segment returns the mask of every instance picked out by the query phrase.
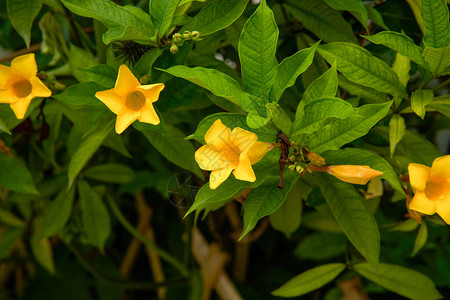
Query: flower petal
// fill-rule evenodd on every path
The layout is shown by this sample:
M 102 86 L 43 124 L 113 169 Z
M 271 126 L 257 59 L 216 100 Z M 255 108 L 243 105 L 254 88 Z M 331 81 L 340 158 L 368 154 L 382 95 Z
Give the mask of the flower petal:
M 154 84 L 138 86 L 136 89 L 137 90 L 142 92 L 145 96 L 148 99 L 152 102 L 156 102 L 158 100 L 160 93 L 164 88 L 165 87 L 163 83 L 157 83 L 159 84 Z
M 35 76 L 30 79 L 30 82 L 32 86 L 32 93 L 33 97 L 50 97 L 52 94 L 51 90 L 45 85 L 44 84 L 40 79 Z
M 115 128 L 117 134 L 120 134 L 129 126 L 135 121 L 137 120 L 139 116 L 139 112 L 134 112 L 127 110 L 126 110 L 122 113 L 117 115 L 116 123 Z
M 245 154 L 241 153 L 238 167 L 234 170 L 233 175 L 234 175 L 236 179 L 246 181 L 253 182 L 257 179 L 252 168 L 250 160 Z
M 19 119 L 23 119 L 25 115 L 29 105 L 32 99 L 32 96 L 30 95 L 27 97 L 18 99 L 16 102 L 10 103 L 10 106 L 11 108 L 14 112 L 18 120 Z
M 450 178 L 450 155 L 446 155 L 446 156 L 439 157 L 434 160 L 431 169 L 430 176 L 430 180 L 434 181 L 435 182 L 443 182 L 448 178 Z
M 247 152 L 247 155 L 252 165 L 256 163 L 262 159 L 266 153 L 270 151 L 272 148 L 271 144 L 269 143 L 256 141 L 250 148 Z
M 210 171 L 220 169 L 222 169 L 227 166 L 226 156 L 221 152 L 218 151 L 214 148 L 208 145 L 204 145 L 198 149 L 195 153 L 195 159 L 201 169 Z
M 431 201 L 423 192 L 416 192 L 412 200 L 409 205 L 409 209 L 417 211 L 426 214 L 430 215 L 435 213 L 436 211 L 436 206 L 435 202 Z
M 430 168 L 424 165 L 415 163 L 409 163 L 408 168 L 410 183 L 412 187 L 414 192 L 420 191 L 421 192 L 425 191 L 426 183 L 430 177 Z
M 155 110 L 152 103 L 147 98 L 145 106 L 144 104 L 144 106 L 140 111 L 139 121 L 142 122 L 157 125 L 160 123 L 160 119 Z
M 231 139 L 232 143 L 238 147 L 241 153 L 246 152 L 254 145 L 258 138 L 256 134 L 243 129 L 238 127 L 237 127 L 232 130 L 231 135 Z
M 448 195 L 443 199 L 438 201 L 436 201 L 436 212 L 449 226 L 450 224 L 450 194 L 446 194 Z
M 124 97 L 126 97 L 129 92 L 135 91 L 137 86 L 141 86 L 139 82 L 130 70 L 126 65 L 122 64 L 119 68 L 119 71 L 115 86 L 114 91 L 117 95 Z
M 221 149 L 225 147 L 229 148 L 230 143 L 231 145 L 230 137 L 231 131 L 228 127 L 224 125 L 220 119 L 217 119 L 213 124 L 206 133 L 205 136 L 205 140 L 207 144 L 212 146 L 216 148 L 217 149 Z
M 18 100 L 17 96 L 14 95 L 10 89 L 6 89 L 4 90 L 0 89 L 0 103 L 12 103 Z
M 37 67 L 34 53 L 30 53 L 25 55 L 19 56 L 15 58 L 11 61 L 11 68 L 14 72 L 23 76 L 23 77 L 28 79 L 36 75 L 37 71 Z
M 110 89 L 108 90 L 100 91 L 96 92 L 95 97 L 97 98 L 107 106 L 112 112 L 116 114 L 120 114 L 124 112 L 124 110 L 125 98 L 118 95 L 114 92 L 114 89 Z
M 2 89 L 6 87 L 11 76 L 11 68 L 0 64 L 0 88 L 2 88 Z
M 215 189 L 228 178 L 232 170 L 232 168 L 225 168 L 221 169 L 212 171 L 210 175 L 209 182 L 210 189 Z

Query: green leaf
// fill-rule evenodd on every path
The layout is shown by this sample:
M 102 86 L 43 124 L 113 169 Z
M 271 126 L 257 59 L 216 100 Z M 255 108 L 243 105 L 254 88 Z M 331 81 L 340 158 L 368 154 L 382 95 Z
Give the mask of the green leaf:
M 156 34 L 156 40 L 160 40 L 165 34 L 170 27 L 172 22 L 174 13 L 177 7 L 180 0 L 149 0 L 149 9 L 151 18 Z
M 278 36 L 278 27 L 275 21 L 273 13 L 267 5 L 266 0 L 262 0 L 254 14 L 249 18 L 244 27 L 239 40 L 238 51 L 241 64 L 242 84 L 245 91 L 256 97 L 259 104 L 262 107 L 270 101 L 270 91 L 274 83 L 277 76 L 277 69 L 278 63 L 275 54 L 277 46 Z
M 8 256 L 8 255 L 25 232 L 24 228 L 14 227 L 9 227 L 5 229 L 5 231 L 1 234 L 0 241 L 0 259 L 3 259 Z
M 156 149 L 169 161 L 182 168 L 190 171 L 197 175 L 199 178 L 203 178 L 202 172 L 195 161 L 194 158 L 195 149 L 190 141 L 184 140 L 185 134 L 175 127 L 167 123 L 166 122 L 164 130 L 164 136 L 156 132 L 148 130 L 140 130 L 143 134 L 152 145 Z
M 303 208 L 301 196 L 298 190 L 298 185 L 294 185 L 294 186 L 289 193 L 286 198 L 285 202 L 273 213 L 269 216 L 270 222 L 273 228 L 284 233 L 288 239 L 291 235 L 291 234 L 297 230 L 300 225 Z
M 45 238 L 50 237 L 56 234 L 62 230 L 67 222 L 70 216 L 74 199 L 75 190 L 72 186 L 67 192 L 65 188 L 59 193 L 55 199 L 50 205 L 44 215 L 43 219 L 43 223 L 41 233 L 41 238 Z
M 434 110 L 435 110 L 443 114 L 449 118 L 450 118 L 450 95 L 446 95 L 444 96 L 434 97 L 433 101 L 429 104 L 427 106 L 427 111 Z
M 406 57 L 399 53 L 396 53 L 395 59 L 392 68 L 397 75 L 399 79 L 400 83 L 406 86 L 410 79 L 410 74 L 409 74 L 411 67 L 411 63 L 410 59 Z M 395 97 L 394 104 L 395 102 L 396 107 L 399 107 L 398 106 L 397 102 L 401 102 L 402 98 Z
M 367 30 L 367 25 L 368 13 L 364 5 L 363 1 L 359 0 L 325 0 L 326 3 L 331 7 L 336 10 L 345 11 L 349 11 Z
M 33 255 L 37 261 L 42 266 L 48 271 L 53 274 L 55 273 L 55 267 L 52 248 L 50 241 L 46 238 L 42 238 L 41 229 L 42 219 L 37 219 L 34 223 L 34 230 L 30 240 L 30 245 Z
M 274 83 L 270 92 L 270 99 L 274 102 L 278 102 L 285 89 L 295 84 L 297 77 L 307 69 L 311 64 L 313 60 L 316 49 L 320 42 L 316 42 L 313 46 L 299 51 L 293 55 L 284 59 L 277 67 L 276 76 Z
M 0 222 L 7 225 L 15 227 L 25 227 L 25 222 L 8 210 L 0 209 Z
M 339 82 L 339 86 L 340 86 L 354 96 L 358 96 L 365 100 L 369 103 L 384 103 L 388 100 L 387 95 L 369 87 L 366 87 L 359 84 L 351 81 L 342 75 L 338 75 Z
M 4 121 L 0 118 L 0 133 L 5 132 L 10 135 L 11 135 L 11 133 Z
M 289 172 L 284 175 L 284 188 L 278 188 L 280 178 L 274 178 L 266 180 L 262 185 L 252 189 L 248 195 L 244 205 L 243 222 L 244 222 L 243 231 L 239 239 L 240 240 L 252 230 L 253 230 L 257 223 L 260 219 L 275 212 L 284 202 L 288 194 L 294 185 L 296 180 L 298 179 L 298 175 L 293 172 Z
M 378 11 L 378 10 L 371 6 L 370 4 L 366 3 L 365 2 L 365 7 L 367 11 L 368 15 L 368 19 L 370 20 L 375 24 L 386 30 L 390 30 L 389 29 L 384 22 L 383 17 Z
M 427 69 L 431 72 L 435 74 L 442 75 L 446 75 L 450 74 L 450 69 L 449 71 L 450 63 L 450 46 L 445 47 L 437 49 L 430 47 L 426 46 L 423 51 L 423 56 L 425 61 L 427 65 Z
M 69 163 L 68 168 L 68 176 L 69 184 L 68 188 L 71 187 L 75 179 L 83 168 L 94 154 L 98 150 L 106 136 L 112 131 L 113 127 L 114 119 L 106 122 L 101 122 L 98 128 L 94 131 L 90 133 L 82 139 L 80 145 L 72 157 Z
M 411 107 L 416 114 L 422 119 L 424 119 L 426 110 L 425 111 L 425 107 L 433 101 L 433 99 L 434 95 L 432 90 L 426 89 L 424 90 L 417 90 L 412 93 L 411 98 Z
M 404 119 L 398 114 L 393 114 L 393 115 L 390 120 L 389 125 L 389 131 L 390 153 L 390 157 L 392 158 L 396 148 L 397 144 L 400 142 L 404 135 L 405 131 L 406 128 Z
M 418 232 L 414 243 L 414 247 L 412 252 L 411 257 L 415 256 L 425 245 L 427 241 L 428 237 L 428 232 L 426 222 L 423 221 L 420 227 Z
M 89 80 L 94 82 L 104 87 L 109 88 L 113 88 L 115 84 L 118 74 L 118 73 L 115 69 L 108 65 L 104 64 L 100 65 L 98 65 L 87 68 L 82 69 L 82 70 L 87 76 Z
M 0 185 L 6 188 L 16 192 L 31 194 L 39 194 L 33 182 L 32 176 L 28 170 L 18 159 L 9 157 L 9 156 L 2 152 L 0 152 Z
M 161 55 L 164 51 L 164 49 L 158 48 L 154 48 L 144 54 L 139 60 L 134 67 L 134 72 L 137 76 L 137 78 L 139 78 L 147 73 L 150 77 L 152 73 L 152 68 L 154 63 Z
M 294 255 L 299 258 L 303 260 L 312 260 L 319 261 L 328 260 L 340 256 L 344 254 L 347 247 L 347 238 L 342 234 L 326 233 L 320 232 L 316 232 L 306 236 L 298 245 L 294 251 Z
M 404 194 L 403 190 L 400 183 L 397 175 L 390 164 L 386 160 L 379 156 L 371 152 L 364 150 L 356 148 L 346 148 L 341 150 L 333 151 L 328 151 L 322 154 L 326 161 L 327 165 L 366 165 L 376 170 L 383 172 L 383 174 L 380 178 L 386 179 L 394 189 Z
M 386 63 L 372 55 L 369 51 L 357 45 L 349 43 L 343 43 L 337 42 L 319 46 L 318 51 L 330 64 L 337 62 L 337 69 L 345 76 L 352 81 L 360 84 L 364 86 L 371 87 L 379 91 L 389 93 L 394 96 L 403 97 L 407 96 L 404 86 L 400 83 L 397 75 Z
M 134 171 L 127 166 L 122 164 L 112 163 L 109 163 L 101 165 L 96 166 L 86 169 L 83 173 L 83 175 L 89 178 L 94 179 L 100 181 L 114 183 L 126 183 L 132 181 L 134 177 Z
M 84 49 L 75 46 L 71 44 L 70 47 L 69 61 L 68 62 L 72 73 L 75 78 L 80 82 L 87 82 L 91 80 L 88 75 L 83 72 L 83 68 L 89 67 L 98 64 L 92 53 Z
M 366 263 L 363 263 L 354 265 L 354 270 L 362 276 L 378 284 L 383 287 L 407 298 L 417 300 L 428 299 L 430 300 L 442 298 L 431 279 L 419 272 L 401 266 L 384 263 L 380 263 L 376 269 L 372 266 Z
M 87 240 L 88 243 L 93 245 L 102 250 L 106 241 L 110 234 L 111 229 L 110 226 L 110 219 L 108 211 L 98 194 L 84 181 L 78 181 L 78 188 L 82 213 L 82 220 Z
M 334 118 L 343 119 L 347 118 L 353 114 L 353 108 L 351 104 L 339 98 L 328 97 L 324 97 L 310 101 L 307 105 L 302 105 L 303 100 L 299 106 L 305 106 L 297 110 L 296 119 L 293 123 L 290 132 L 292 136 L 298 134 L 305 133 L 310 134 L 315 132 L 324 126 L 329 121 Z
M 268 113 L 268 115 L 272 116 L 272 121 L 276 127 L 277 126 L 280 129 L 285 133 L 289 135 L 292 122 L 290 117 L 283 108 L 276 103 L 267 103 L 266 106 Z
M 334 10 L 321 0 L 304 0 L 300 1 L 294 0 L 288 0 L 286 3 L 286 7 L 296 19 L 298 19 L 305 28 L 312 32 L 321 39 L 327 42 L 333 42 L 338 41 L 356 43 L 357 41 L 351 27 L 345 20 L 340 13 Z
M 201 9 L 199 13 L 192 18 L 185 26 L 180 29 L 180 32 L 189 31 L 199 31 L 201 36 L 209 35 L 222 29 L 226 28 L 234 22 L 242 14 L 246 7 L 248 0 L 230 0 L 226 1 L 220 0 L 214 0 Z
M 307 88 L 302 98 L 302 101 L 305 105 L 314 100 L 319 98 L 326 97 L 335 97 L 337 92 L 338 85 L 338 81 L 336 67 L 333 63 L 330 69 L 325 72 L 318 78 L 311 83 Z M 296 118 L 297 120 L 298 116 L 300 105 L 297 109 Z
M 379 261 L 380 245 L 380 234 L 378 230 L 378 225 L 373 216 L 369 211 L 365 200 L 352 185 L 341 181 L 327 174 L 319 174 L 315 174 L 316 181 L 324 196 L 331 211 L 347 237 L 354 246 L 371 265 L 377 266 Z
M 333 216 L 327 215 L 317 211 L 312 211 L 314 212 L 309 212 L 304 214 L 302 218 L 302 225 L 310 229 L 324 232 L 329 233 L 343 233 L 343 231 L 339 224 Z
M 425 45 L 430 47 L 437 48 L 441 48 L 449 45 L 450 28 L 449 21 L 449 13 L 448 6 L 445 0 L 421 0 L 421 14 L 425 30 L 424 35 L 423 41 Z
M 256 110 L 251 110 L 248 114 L 246 118 L 247 125 L 253 130 L 253 129 L 257 129 L 262 127 L 266 125 L 271 121 L 272 115 L 271 116 L 272 111 L 268 110 L 267 113 L 267 117 L 264 117 L 260 116 Z M 269 102 L 265 105 L 270 104 Z
M 7 0 L 6 4 L 7 8 L 8 16 L 13 26 L 20 35 L 24 40 L 27 47 L 30 48 L 31 31 L 32 25 L 35 18 L 40 11 L 43 4 L 43 0 Z
M 345 264 L 341 263 L 334 263 L 330 264 L 322 265 L 306 271 L 300 274 L 293 278 L 277 289 L 272 292 L 272 295 L 282 297 L 295 297 L 303 295 L 315 290 L 321 287 L 330 282 L 334 279 L 346 268 Z
M 377 44 L 381 44 L 386 46 L 396 51 L 402 55 L 407 57 L 418 64 L 423 66 L 425 63 L 424 59 L 422 56 L 422 49 L 414 43 L 412 39 L 403 33 L 401 33 L 390 31 L 383 31 L 375 35 L 369 36 L 362 36 L 373 43 Z
M 246 117 L 244 114 L 228 113 L 216 113 L 208 116 L 201 121 L 198 126 L 195 132 L 187 137 L 185 139 L 194 139 L 204 144 L 204 137 L 206 133 L 212 125 L 217 119 L 221 120 L 225 126 L 229 127 L 231 130 L 237 127 L 253 132 L 258 136 L 258 141 L 269 142 L 274 142 L 277 135 L 277 131 L 271 127 L 267 126 L 262 127 L 257 129 L 253 129 L 249 128 L 246 122 Z
M 156 42 L 154 31 L 150 16 L 140 9 L 140 8 L 132 6 L 120 6 L 109 0 L 62 0 L 63 4 L 70 10 L 76 14 L 85 17 L 93 18 L 98 20 L 104 24 L 109 30 L 103 34 L 103 41 L 106 45 L 113 41 L 122 40 L 132 40 L 136 42 L 147 43 L 152 43 Z
M 84 83 L 77 83 L 72 85 L 66 89 L 62 93 L 51 96 L 65 103 L 76 105 L 98 105 L 102 102 L 94 96 L 97 91 L 104 90 L 105 88 L 93 82 L 88 82 Z
M 320 153 L 326 150 L 335 150 L 346 144 L 351 142 L 360 137 L 366 135 L 371 128 L 380 120 L 385 117 L 388 112 L 392 102 L 389 102 L 381 104 L 368 104 L 354 109 L 354 115 L 346 119 L 337 119 L 327 125 L 310 137 L 309 148 L 316 153 Z

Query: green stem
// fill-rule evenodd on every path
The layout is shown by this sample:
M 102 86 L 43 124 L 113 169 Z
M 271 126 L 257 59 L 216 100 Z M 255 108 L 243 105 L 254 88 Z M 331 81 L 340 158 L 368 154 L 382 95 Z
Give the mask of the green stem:
M 161 258 L 167 262 L 180 271 L 183 276 L 189 276 L 189 270 L 185 266 L 172 256 L 168 253 L 160 248 L 155 244 L 149 240 L 132 226 L 124 216 L 121 212 L 119 208 L 111 197 L 106 197 L 109 204 L 114 214 L 120 223 L 124 226 L 127 231 L 137 239 L 157 253 Z
M 450 84 L 450 78 L 448 78 L 448 79 L 438 85 L 432 89 L 433 92 L 437 92 L 438 91 L 442 88 Z
M 88 271 L 95 277 L 108 283 L 112 285 L 121 287 L 125 289 L 132 290 L 148 290 L 155 289 L 161 287 L 172 287 L 185 286 L 190 283 L 184 279 L 176 279 L 170 280 L 163 282 L 139 282 L 125 281 L 113 278 L 101 273 L 97 268 L 90 263 L 76 246 L 66 243 L 66 245 L 71 252 L 77 257 L 78 261 L 82 264 L 84 268 Z

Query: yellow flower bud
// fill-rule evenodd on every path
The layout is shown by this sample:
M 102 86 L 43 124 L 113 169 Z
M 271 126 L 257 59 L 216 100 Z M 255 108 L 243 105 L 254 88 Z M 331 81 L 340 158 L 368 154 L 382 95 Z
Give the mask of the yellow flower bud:
M 317 154 L 312 152 L 308 152 L 307 157 L 314 165 L 321 166 L 325 165 L 325 161 L 324 158 Z
M 345 182 L 354 184 L 365 185 L 369 181 L 379 176 L 383 175 L 383 172 L 372 169 L 368 166 L 354 165 L 339 165 L 335 166 L 329 166 L 326 168 L 328 173 Z

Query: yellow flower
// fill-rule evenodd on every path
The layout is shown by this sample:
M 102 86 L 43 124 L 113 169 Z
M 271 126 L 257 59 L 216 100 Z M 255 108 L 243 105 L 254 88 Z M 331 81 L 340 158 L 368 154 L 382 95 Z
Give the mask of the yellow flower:
M 450 225 L 450 155 L 446 155 L 435 159 L 431 167 L 431 168 L 421 164 L 414 163 L 410 163 L 408 168 L 411 186 L 415 194 L 413 199 L 409 204 L 409 209 L 425 214 L 430 215 L 435 213 L 439 214 L 446 223 Z
M 342 181 L 354 184 L 365 185 L 369 181 L 379 176 L 383 175 L 383 172 L 372 169 L 368 166 L 354 165 L 337 165 L 335 166 L 328 166 L 326 171 L 330 174 L 334 176 Z
M 18 119 L 23 119 L 30 103 L 33 98 L 38 97 L 50 97 L 52 93 L 41 81 L 36 75 L 38 72 L 34 53 L 19 56 L 13 59 L 11 63 L 11 68 L 0 64 L 0 103 L 8 103 Z
M 198 149 L 195 154 L 195 159 L 201 168 L 205 170 L 212 171 L 210 177 L 209 185 L 211 189 L 217 188 L 220 184 L 226 180 L 232 171 L 236 179 L 246 181 L 253 182 L 257 179 L 251 166 L 261 160 L 266 153 L 272 149 L 272 144 L 257 141 L 258 137 L 255 133 L 250 132 L 236 126 L 232 131 L 227 127 L 219 119 L 214 122 L 205 135 L 206 144 Z
M 137 120 L 141 122 L 147 123 L 155 125 L 159 124 L 160 120 L 153 106 L 153 102 L 157 101 L 160 93 L 164 87 L 162 83 L 146 85 L 141 85 L 126 65 L 121 65 L 119 71 L 115 87 L 112 89 L 97 92 L 95 96 L 107 106 L 113 113 L 117 114 L 116 126 L 115 127 L 116 133 L 120 134 L 130 125 Z

